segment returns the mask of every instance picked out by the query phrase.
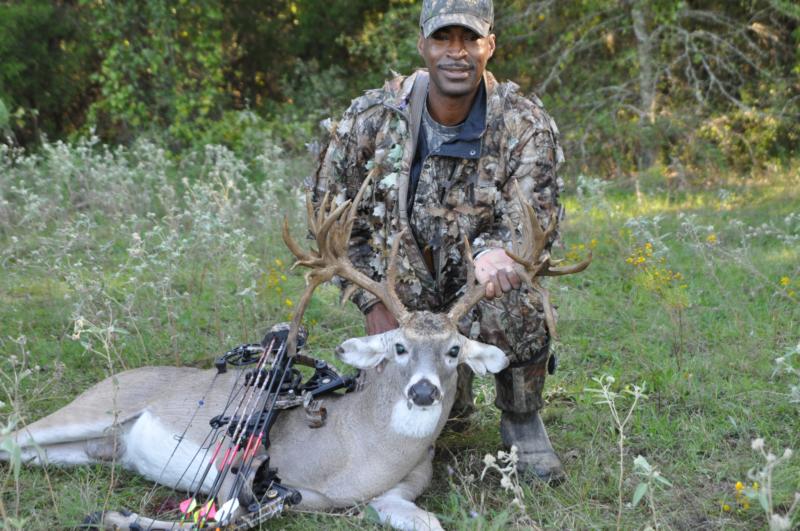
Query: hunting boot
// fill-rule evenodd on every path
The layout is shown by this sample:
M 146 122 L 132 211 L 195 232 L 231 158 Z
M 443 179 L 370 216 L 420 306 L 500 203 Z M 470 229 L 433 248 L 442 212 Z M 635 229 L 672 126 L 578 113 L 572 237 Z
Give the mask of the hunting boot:
M 520 475 L 545 481 L 554 484 L 561 482 L 564 478 L 563 466 L 552 446 L 539 413 L 543 405 L 542 392 L 546 374 L 555 370 L 555 357 L 548 357 L 548 348 L 546 345 L 529 360 L 513 363 L 506 369 L 496 375 L 497 392 L 496 405 L 501 411 L 500 433 L 503 444 L 508 448 L 516 446 L 519 460 L 517 466 Z
M 549 483 L 556 484 L 562 481 L 565 477 L 563 467 L 552 446 L 538 411 L 522 413 L 503 411 L 501 416 L 500 429 L 501 439 L 506 447 L 516 446 L 519 460 L 517 464 L 518 473 L 524 477 L 534 477 Z

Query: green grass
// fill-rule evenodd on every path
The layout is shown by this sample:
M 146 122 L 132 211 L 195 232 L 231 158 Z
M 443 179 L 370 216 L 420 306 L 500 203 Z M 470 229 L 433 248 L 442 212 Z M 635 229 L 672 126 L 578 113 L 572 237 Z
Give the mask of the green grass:
M 757 500 L 746 509 L 736 501 L 735 482 L 752 483 L 747 471 L 764 464 L 750 444 L 758 436 L 779 456 L 785 447 L 800 450 L 800 404 L 789 402 L 790 385 L 800 385 L 797 375 L 774 374 L 774 359 L 795 348 L 800 338 L 800 214 L 800 177 L 795 166 L 762 177 L 732 178 L 700 190 L 647 189 L 640 199 L 622 185 L 590 186 L 565 194 L 568 216 L 563 226 L 564 255 L 581 254 L 577 246 L 594 247 L 594 262 L 585 273 L 549 282 L 559 313 L 559 371 L 547 381 L 544 419 L 569 476 L 562 485 L 524 484 L 525 510 L 514 508 L 493 472 L 480 479 L 484 455 L 500 449 L 491 378 L 476 380 L 478 411 L 466 433 L 445 433 L 438 443 L 433 484 L 417 503 L 437 513 L 446 528 L 488 529 L 527 528 L 587 529 L 616 528 L 618 464 L 616 432 L 607 408 L 586 391 L 601 374 L 614 375 L 616 391 L 644 382 L 649 397 L 638 406 L 626 431 L 623 494 L 628 503 L 640 479 L 633 471 L 633 458 L 642 454 L 673 486 L 656 490 L 657 525 L 666 528 L 754 529 L 768 526 Z M 0 262 L 0 377 L 3 387 L 0 421 L 5 425 L 16 414 L 24 424 L 59 408 L 93 383 L 124 367 L 177 363 L 204 366 L 235 344 L 256 341 L 269 324 L 286 319 L 302 289 L 302 276 L 287 269 L 288 255 L 277 234 L 281 209 L 296 202 L 301 164 L 273 162 L 271 187 L 243 187 L 247 177 L 222 157 L 192 167 L 162 160 L 163 177 L 145 179 L 136 162 L 152 159 L 146 145 L 100 165 L 99 156 L 68 149 L 51 151 L 45 160 L 0 165 Z M 67 528 L 101 507 L 155 510 L 174 501 L 176 495 L 161 487 L 144 503 L 152 484 L 118 469 L 112 487 L 109 467 L 22 469 L 18 482 L 6 464 L 0 466 L 0 495 L 7 518 L 25 519 L 24 529 Z M 306 316 L 311 329 L 310 354 L 325 356 L 343 339 L 364 333 L 355 309 L 338 307 L 334 288 L 320 290 Z M 358 517 L 358 508 L 334 514 L 287 514 L 275 526 L 284 529 L 360 529 L 374 525 Z M 684 280 L 653 287 L 626 259 L 650 241 L 661 266 L 682 274 Z M 777 513 L 785 513 L 800 485 L 800 456 L 777 469 L 773 490 Z M 655 520 L 646 503 L 622 507 L 622 529 L 644 528 Z M 89 322 L 78 341 L 72 338 L 79 315 Z M 217 173 L 235 179 L 232 189 L 216 177 Z M 184 194 L 183 176 L 194 188 L 194 196 Z M 298 235 L 301 231 L 297 212 L 291 213 Z M 622 409 L 630 402 L 622 394 L 617 405 Z M 120 330 L 101 341 L 101 331 Z M 52 174 L 50 167 L 74 168 Z M 29 367 L 34 372 L 14 382 Z

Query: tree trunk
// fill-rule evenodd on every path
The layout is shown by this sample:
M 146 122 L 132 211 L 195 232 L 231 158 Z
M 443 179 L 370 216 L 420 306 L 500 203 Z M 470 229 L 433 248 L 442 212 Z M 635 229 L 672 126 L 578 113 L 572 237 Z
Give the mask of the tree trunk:
M 641 144 L 638 155 L 637 166 L 640 172 L 648 169 L 655 161 L 655 148 L 652 137 L 652 128 L 655 122 L 656 102 L 656 75 L 654 66 L 653 47 L 653 35 L 647 31 L 645 15 L 644 11 L 647 7 L 647 1 L 637 0 L 630 3 L 633 28 L 637 43 L 637 52 L 639 68 L 639 119 Z

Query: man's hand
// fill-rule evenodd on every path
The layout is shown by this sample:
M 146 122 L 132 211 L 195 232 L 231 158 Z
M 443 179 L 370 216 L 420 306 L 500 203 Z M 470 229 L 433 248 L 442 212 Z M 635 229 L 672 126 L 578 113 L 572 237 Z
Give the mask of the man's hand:
M 395 317 L 390 313 L 381 301 L 372 306 L 369 310 L 365 317 L 365 325 L 367 335 L 374 335 L 398 328 L 399 324 Z
M 486 289 L 486 298 L 491 299 L 499 297 L 513 289 L 518 289 L 521 285 L 521 280 L 514 269 L 515 261 L 507 255 L 503 249 L 491 249 L 481 254 L 475 261 L 475 271 L 476 279 L 479 284 L 485 285 Z

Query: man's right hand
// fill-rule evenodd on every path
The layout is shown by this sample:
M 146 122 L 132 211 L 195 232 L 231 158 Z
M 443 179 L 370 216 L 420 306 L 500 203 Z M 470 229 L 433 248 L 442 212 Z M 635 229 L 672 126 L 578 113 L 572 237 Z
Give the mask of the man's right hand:
M 367 335 L 374 335 L 398 328 L 399 324 L 395 318 L 388 310 L 381 301 L 372 306 L 369 310 L 365 317 L 365 325 Z

